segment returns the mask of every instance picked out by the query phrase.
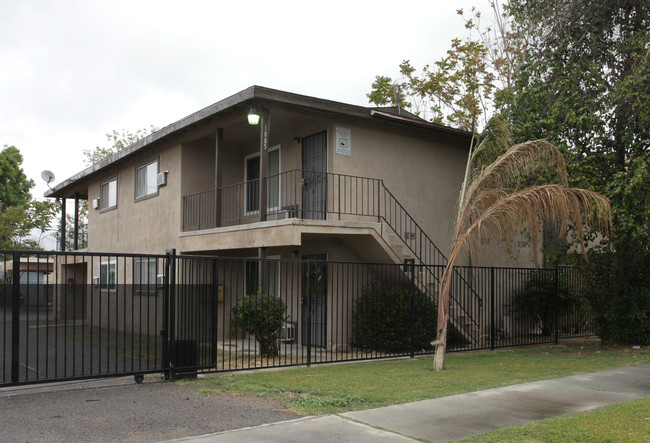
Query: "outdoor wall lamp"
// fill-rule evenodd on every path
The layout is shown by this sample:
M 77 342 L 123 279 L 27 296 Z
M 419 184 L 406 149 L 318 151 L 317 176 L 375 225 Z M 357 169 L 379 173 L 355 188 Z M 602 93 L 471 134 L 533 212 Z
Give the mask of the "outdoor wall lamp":
M 260 113 L 254 105 L 250 108 L 247 118 L 248 116 L 248 123 L 251 125 L 258 125 L 260 120 Z

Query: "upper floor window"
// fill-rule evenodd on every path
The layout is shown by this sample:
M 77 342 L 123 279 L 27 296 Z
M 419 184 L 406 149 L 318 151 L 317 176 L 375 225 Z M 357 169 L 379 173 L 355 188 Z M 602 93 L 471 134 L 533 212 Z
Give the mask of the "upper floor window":
M 135 200 L 158 194 L 157 180 L 158 170 L 158 160 L 154 161 L 136 169 L 135 184 Z
M 117 178 L 114 178 L 100 185 L 100 210 L 108 210 L 117 207 Z

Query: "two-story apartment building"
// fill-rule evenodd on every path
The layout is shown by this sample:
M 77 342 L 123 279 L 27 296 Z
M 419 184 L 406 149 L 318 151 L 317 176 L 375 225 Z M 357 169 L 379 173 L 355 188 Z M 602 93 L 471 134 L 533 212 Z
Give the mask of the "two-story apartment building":
M 443 253 L 449 246 L 453 215 L 464 173 L 472 134 L 425 121 L 407 112 L 394 109 L 355 106 L 261 87 L 253 86 L 163 128 L 55 186 L 46 196 L 89 201 L 87 250 L 93 252 L 161 253 L 174 248 L 177 253 L 239 257 L 306 258 L 361 262 L 400 263 L 407 257 L 423 264 L 445 264 Z M 241 270 L 244 292 L 254 292 L 264 278 L 279 283 L 281 270 L 277 265 L 262 272 L 255 262 Z M 113 263 L 93 263 L 93 269 L 74 270 L 80 280 L 103 279 L 108 288 Z M 133 272 L 133 281 L 160 275 L 159 263 L 153 261 Z M 323 331 L 321 345 L 333 345 Z M 436 283 L 434 278 L 423 278 L 422 286 Z M 288 282 L 272 284 L 278 292 Z M 298 309 L 290 316 L 300 317 Z

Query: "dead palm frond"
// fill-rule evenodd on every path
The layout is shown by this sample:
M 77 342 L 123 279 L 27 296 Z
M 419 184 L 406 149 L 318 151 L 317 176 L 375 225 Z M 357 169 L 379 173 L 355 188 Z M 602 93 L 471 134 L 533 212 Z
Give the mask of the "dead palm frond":
M 569 226 L 573 226 L 579 239 L 581 251 L 585 251 L 583 236 L 585 227 L 608 234 L 611 215 L 610 202 L 600 194 L 583 189 L 569 188 L 564 158 L 558 149 L 546 140 L 536 140 L 513 146 L 487 166 L 476 166 L 472 172 L 471 179 L 465 184 L 448 262 L 441 281 L 439 296 L 439 307 L 436 357 L 434 361 L 435 370 L 443 369 L 449 311 L 449 290 L 455 262 L 461 251 L 472 246 L 477 238 L 483 235 L 496 235 L 506 239 L 518 235 L 522 228 L 526 228 L 530 234 L 534 257 L 537 263 L 538 235 L 545 222 L 554 222 L 559 228 L 561 235 L 565 234 Z M 553 179 L 559 184 L 547 184 L 542 181 Z M 543 183 L 529 185 L 531 179 Z

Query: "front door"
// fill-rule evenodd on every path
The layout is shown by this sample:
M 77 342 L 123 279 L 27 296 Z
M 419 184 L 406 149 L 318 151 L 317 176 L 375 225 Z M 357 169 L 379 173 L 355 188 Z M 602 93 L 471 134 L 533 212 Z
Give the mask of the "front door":
M 326 218 L 327 200 L 327 130 L 307 137 L 302 138 L 302 168 L 303 172 L 302 183 L 302 197 L 303 219 L 320 219 L 322 220 Z
M 326 325 L 327 315 L 327 279 L 326 254 L 316 254 L 312 255 L 306 255 L 301 258 L 310 261 L 303 263 L 302 270 L 302 285 L 303 289 L 302 304 L 302 341 L 303 347 L 309 343 L 313 346 L 322 348 L 326 347 L 327 331 Z

